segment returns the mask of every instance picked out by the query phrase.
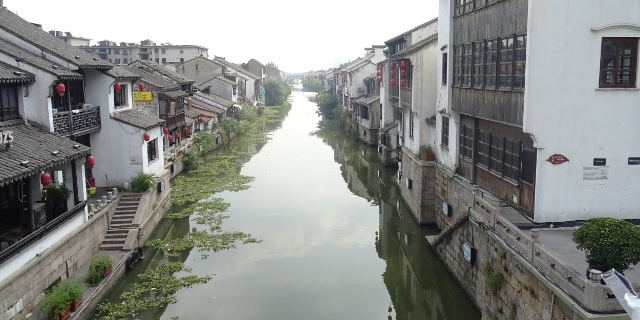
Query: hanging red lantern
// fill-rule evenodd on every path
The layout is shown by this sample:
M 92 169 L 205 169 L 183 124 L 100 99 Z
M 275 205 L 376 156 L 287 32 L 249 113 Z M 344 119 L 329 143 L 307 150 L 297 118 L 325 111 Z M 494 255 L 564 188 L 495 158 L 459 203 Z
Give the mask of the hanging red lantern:
M 144 82 L 143 84 L 142 82 L 138 84 L 138 89 L 139 91 L 143 91 L 144 89 Z
M 165 135 L 169 133 L 169 131 L 167 127 L 164 127 L 163 130 L 163 134 L 165 134 Z
M 402 79 L 400 83 L 401 85 L 401 87 L 406 87 L 407 83 L 408 82 L 404 79 Z
M 92 167 L 94 166 L 95 162 L 95 158 L 92 156 L 87 156 L 86 158 L 86 162 L 87 166 Z
M 390 82 L 390 83 L 391 86 L 395 86 L 396 84 L 395 78 L 394 80 L 393 78 Z
M 203 117 L 201 117 L 199 118 L 200 122 L 206 122 L 206 119 Z
M 176 142 L 180 137 L 180 136 L 178 132 L 176 132 L 174 136 L 175 136 Z
M 381 77 L 377 77 L 376 79 L 378 83 L 379 81 L 379 84 L 382 80 L 382 78 Z
M 58 83 L 55 88 L 57 93 L 60 95 L 58 96 L 63 96 L 65 92 L 65 85 L 62 83 Z
M 391 69 L 395 69 L 396 67 L 396 63 L 395 62 L 391 62 Z
M 377 72 L 377 76 L 381 76 L 382 72 L 383 71 L 378 70 Z
M 170 142 L 174 139 L 173 138 L 170 134 L 168 137 L 168 141 Z
M 121 90 L 121 86 L 120 83 L 116 82 L 114 85 L 114 89 L 117 91 L 120 91 Z
M 402 78 L 405 78 L 407 74 L 406 70 L 401 70 L 401 73 L 400 74 Z
M 404 68 L 408 65 L 407 64 L 406 60 L 402 60 L 400 64 L 401 67 Z
M 187 127 L 183 127 L 183 132 L 186 136 L 188 134 L 189 130 Z
M 395 78 L 396 76 L 396 72 L 395 71 L 391 71 L 390 74 L 392 78 Z
M 44 186 L 48 186 L 51 182 L 51 177 L 49 173 L 45 172 L 41 175 L 41 184 Z
M 148 141 L 146 142 L 150 141 L 150 136 L 149 134 L 145 132 L 143 135 L 143 136 L 144 141 Z
M 194 123 L 197 124 L 198 124 L 199 120 L 198 122 L 198 119 L 195 119 Z

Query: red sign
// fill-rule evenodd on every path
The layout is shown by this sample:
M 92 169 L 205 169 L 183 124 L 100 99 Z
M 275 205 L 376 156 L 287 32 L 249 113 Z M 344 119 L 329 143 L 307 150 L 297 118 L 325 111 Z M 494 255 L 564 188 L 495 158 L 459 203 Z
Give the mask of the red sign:
M 569 161 L 569 159 L 563 155 L 559 154 L 553 154 L 546 160 L 548 161 L 555 165 L 561 164 Z

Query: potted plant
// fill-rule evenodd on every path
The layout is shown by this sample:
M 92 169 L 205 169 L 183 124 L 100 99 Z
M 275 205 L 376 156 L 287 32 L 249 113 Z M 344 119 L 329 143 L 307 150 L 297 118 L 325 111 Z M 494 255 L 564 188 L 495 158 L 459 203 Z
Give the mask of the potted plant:
M 137 176 L 133 178 L 132 183 L 132 187 L 134 191 L 139 192 L 145 192 L 150 190 L 154 186 L 155 182 L 153 176 L 153 175 L 146 173 L 140 172 Z
M 91 259 L 89 265 L 87 277 L 87 283 L 92 286 L 96 285 L 100 282 L 102 278 L 106 277 L 112 270 L 112 258 L 103 252 L 97 252 Z
M 613 268 L 622 273 L 633 265 L 640 262 L 640 229 L 631 223 L 620 219 L 612 218 L 592 218 L 583 223 L 580 227 L 573 232 L 573 240 L 577 245 L 577 249 L 584 251 L 586 255 L 586 260 L 589 265 L 587 276 L 589 275 L 589 269 L 594 269 L 603 272 L 605 272 Z
M 419 157 L 424 160 L 429 161 L 435 161 L 435 153 L 431 145 L 427 145 L 425 146 L 420 146 L 419 151 Z
M 67 203 L 72 191 L 67 188 L 66 184 L 62 183 L 56 184 L 52 183 L 45 188 L 45 201 L 48 213 L 51 219 L 55 218 L 61 215 L 67 211 Z
M 82 283 L 74 279 L 67 279 L 60 282 L 45 292 L 45 296 L 40 306 L 41 310 L 51 319 L 62 320 L 68 319 L 72 310 L 73 303 L 79 298 L 81 303 L 83 287 Z

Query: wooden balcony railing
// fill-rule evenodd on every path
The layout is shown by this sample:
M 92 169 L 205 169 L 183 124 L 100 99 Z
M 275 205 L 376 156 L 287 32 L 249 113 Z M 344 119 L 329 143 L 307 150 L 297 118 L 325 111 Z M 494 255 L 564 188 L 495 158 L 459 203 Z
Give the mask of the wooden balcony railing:
M 167 116 L 166 120 L 166 124 L 167 128 L 172 129 L 177 126 L 181 124 L 184 124 L 185 120 L 185 116 L 184 112 L 183 112 L 172 115 Z
M 410 88 L 400 88 L 400 95 L 401 103 L 404 105 L 411 106 L 412 102 L 412 89 Z
M 53 114 L 53 120 L 55 133 L 57 133 L 63 136 L 80 135 L 100 130 L 101 128 L 100 106 L 79 109 L 68 112 L 58 112 Z

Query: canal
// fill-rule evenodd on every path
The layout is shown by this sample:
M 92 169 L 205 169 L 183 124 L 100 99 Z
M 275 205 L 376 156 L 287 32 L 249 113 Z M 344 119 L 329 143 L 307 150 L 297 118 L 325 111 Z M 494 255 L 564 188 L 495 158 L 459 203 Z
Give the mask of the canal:
M 292 96 L 292 108 L 282 120 L 264 125 L 269 139 L 258 143 L 243 141 L 232 143 L 229 148 L 243 151 L 241 174 L 254 177 L 247 190 L 221 192 L 214 195 L 230 204 L 222 228 L 226 230 L 238 230 L 250 234 L 262 242 L 247 244 L 237 244 L 235 249 L 207 252 L 193 249 L 168 258 L 162 252 L 146 249 L 144 260 L 127 273 L 107 300 L 114 301 L 137 280 L 137 273 L 167 261 L 183 262 L 197 275 L 212 275 L 210 282 L 177 291 L 177 303 L 145 312 L 137 317 L 145 319 L 295 319 L 480 319 L 481 315 L 437 258 L 424 238 L 437 231 L 417 225 L 395 193 L 394 170 L 381 167 L 376 160 L 376 148 L 369 148 L 351 140 L 339 131 L 328 128 L 319 129 L 319 117 L 314 103 L 307 101 L 311 94 L 294 89 Z M 203 227 L 190 218 L 164 220 L 153 235 L 155 239 L 182 238 Z

